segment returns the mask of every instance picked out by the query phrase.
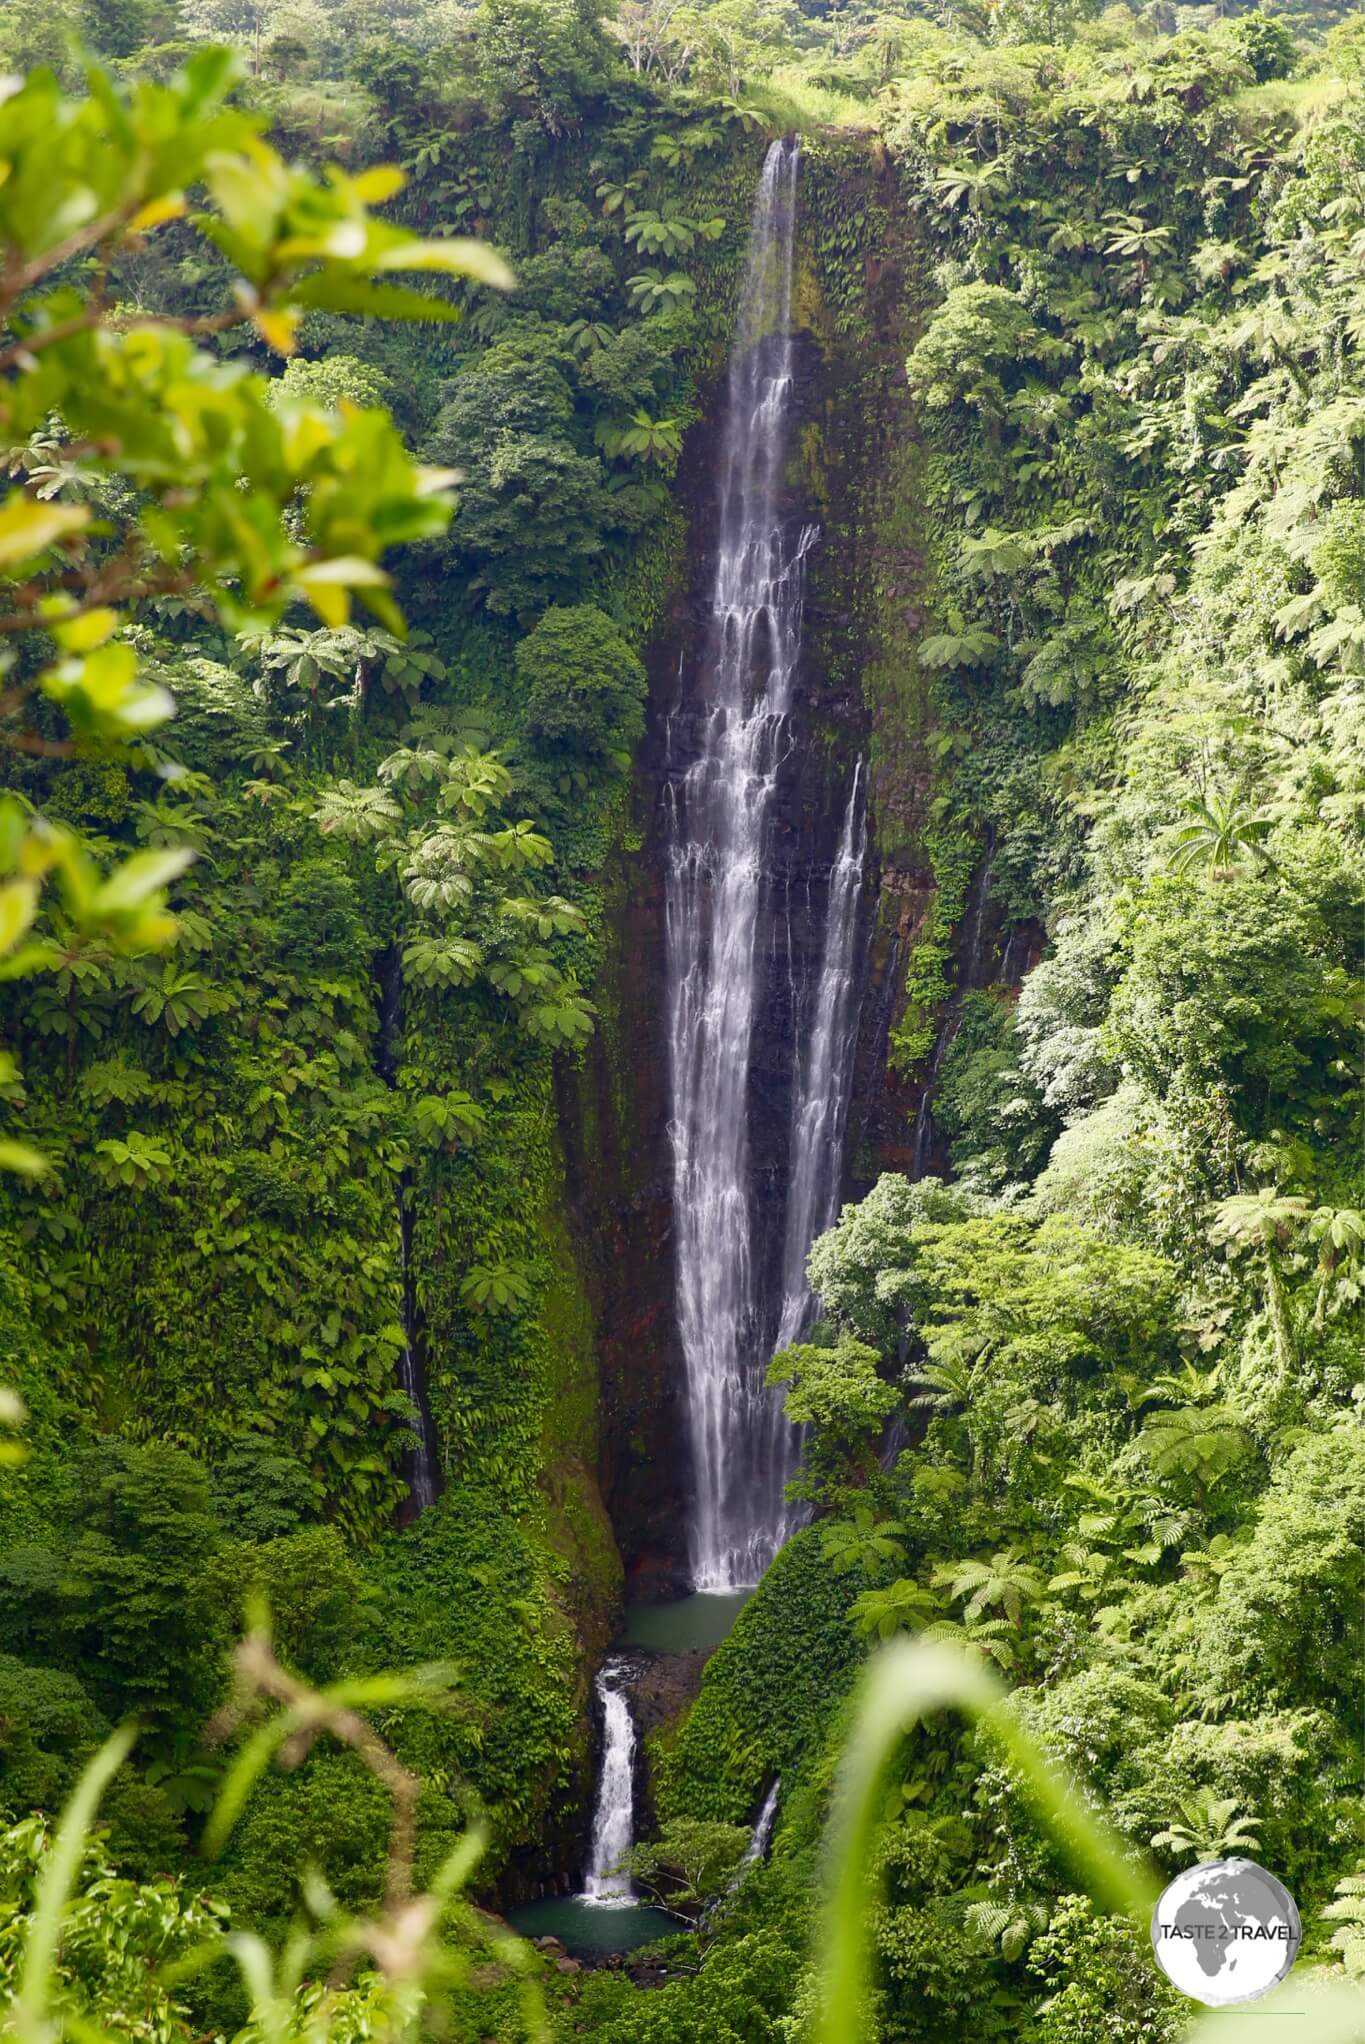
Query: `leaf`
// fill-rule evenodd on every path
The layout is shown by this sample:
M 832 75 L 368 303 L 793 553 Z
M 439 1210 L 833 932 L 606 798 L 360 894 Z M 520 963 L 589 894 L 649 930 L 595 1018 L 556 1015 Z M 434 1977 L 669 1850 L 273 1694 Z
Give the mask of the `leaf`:
M 1145 1930 L 1157 1887 L 1148 1874 L 1133 1867 L 1125 1842 L 1093 1816 L 1077 1786 L 1046 1757 L 1009 1708 L 1005 1690 L 982 1665 L 943 1645 L 893 1644 L 874 1657 L 862 1684 L 853 1731 L 841 1761 L 827 1837 L 826 1862 L 830 1871 L 820 1943 L 818 2012 L 814 2044 L 848 2044 L 851 2017 L 866 2007 L 871 1926 L 879 1860 L 875 1849 L 887 1766 L 909 1732 L 926 1718 L 945 1709 L 958 1709 L 983 1725 L 998 1740 L 1048 1832 L 1058 1841 L 1102 1905 L 1125 1913 Z
M 60 539 L 79 530 L 88 524 L 91 515 L 88 507 L 51 502 L 40 502 L 14 490 L 0 506 L 0 569 L 28 561 Z
M 350 189 L 361 202 L 368 206 L 382 205 L 405 188 L 408 180 L 405 172 L 396 165 L 375 165 L 350 178 Z
M 390 577 L 374 563 L 356 556 L 337 556 L 312 562 L 295 572 L 295 581 L 307 591 L 322 586 L 389 586 Z
M 252 313 L 252 323 L 260 335 L 277 354 L 287 357 L 294 355 L 299 321 L 299 313 L 291 308 L 270 309 L 262 307 Z
M 135 854 L 112 873 L 96 894 L 94 907 L 98 913 L 116 913 L 140 906 L 185 871 L 194 861 L 196 854 L 184 846 Z
M 33 1180 L 46 1175 L 52 1170 L 50 1164 L 39 1152 L 24 1144 L 8 1139 L 0 1139 L 0 1171 L 10 1171 Z
M 409 287 L 320 271 L 303 278 L 289 288 L 290 303 L 302 307 L 412 322 L 460 322 L 465 316 L 462 306 L 445 299 L 429 296 Z
M 177 191 L 163 194 L 146 202 L 132 217 L 128 224 L 129 232 L 135 234 L 144 233 L 170 220 L 183 217 L 187 209 L 184 194 Z
M 36 913 L 39 895 L 38 882 L 28 879 L 15 879 L 0 886 L 0 955 L 11 953 L 20 938 L 30 926 Z
M 64 621 L 54 621 L 48 628 L 57 644 L 65 651 L 78 654 L 88 652 L 105 643 L 120 623 L 119 613 L 110 608 L 101 606 Z
M 380 271 L 403 270 L 431 271 L 471 278 L 496 289 L 511 290 L 515 284 L 514 274 L 503 258 L 485 242 L 471 237 L 453 237 L 448 239 L 405 241 L 382 253 L 376 266 Z
M 11 2016 L 17 2033 L 37 2036 L 45 2030 L 44 2018 L 54 1977 L 54 1964 L 67 1902 L 85 1850 L 86 1841 L 103 1792 L 129 1754 L 138 1732 L 132 1724 L 118 1728 L 87 1764 L 68 1803 L 39 1880 L 24 1952 L 18 1999 Z

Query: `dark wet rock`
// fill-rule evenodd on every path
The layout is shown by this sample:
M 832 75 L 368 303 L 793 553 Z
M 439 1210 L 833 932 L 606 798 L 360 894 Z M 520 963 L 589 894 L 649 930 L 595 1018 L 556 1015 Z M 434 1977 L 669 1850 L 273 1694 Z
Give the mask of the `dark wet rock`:
M 676 1719 L 692 1704 L 700 1690 L 704 1669 L 709 1656 L 707 1650 L 697 1649 L 680 1654 L 653 1654 L 643 1657 L 640 1671 L 631 1687 L 631 1698 L 637 1729 L 641 1738 Z

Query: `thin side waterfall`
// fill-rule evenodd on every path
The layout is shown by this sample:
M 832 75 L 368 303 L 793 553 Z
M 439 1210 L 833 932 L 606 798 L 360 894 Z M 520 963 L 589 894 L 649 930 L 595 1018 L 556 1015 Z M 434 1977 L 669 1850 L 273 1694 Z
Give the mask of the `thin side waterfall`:
M 791 1529 L 783 1492 L 794 1462 L 795 1435 L 782 1416 L 780 1394 L 765 1387 L 766 1364 L 781 1330 L 800 1325 L 807 1310 L 804 1257 L 837 1192 L 847 1101 L 848 1025 L 854 999 L 854 948 L 866 821 L 859 768 L 830 885 L 820 981 L 804 1004 L 810 1020 L 803 1049 L 793 1053 L 788 1212 L 781 1272 L 764 1280 L 753 1229 L 754 1190 L 749 1127 L 751 1068 L 757 1019 L 782 947 L 759 942 L 765 911 L 776 921 L 770 838 L 779 773 L 792 748 L 789 717 L 800 650 L 806 561 L 818 531 L 787 516 L 784 476 L 791 433 L 795 362 L 791 304 L 799 143 L 790 138 L 769 147 L 755 203 L 718 462 L 717 545 L 701 678 L 701 714 L 670 719 L 665 801 L 667 852 L 665 907 L 678 1313 L 695 1481 L 689 1555 L 695 1588 L 719 1593 L 755 1584 Z
M 766 1797 L 741 1860 L 741 1867 L 763 1859 L 767 1852 L 775 1822 L 780 1788 L 780 1779 L 775 1779 Z
M 805 1268 L 809 1246 L 835 1219 L 852 1077 L 852 1048 L 858 1019 L 857 924 L 866 852 L 866 807 L 862 797 L 862 760 L 855 769 L 836 859 L 831 871 L 822 953 L 813 1017 L 799 1047 L 798 1082 L 794 1091 L 790 1175 L 783 1256 L 783 1297 L 777 1347 L 796 1341 L 808 1327 L 812 1304 Z
M 628 1662 L 614 1655 L 604 1663 L 597 1677 L 596 1690 L 602 1714 L 603 1746 L 591 1835 L 589 1863 L 581 1899 L 599 1906 L 621 1906 L 632 1902 L 634 1892 L 628 1875 L 613 1871 L 633 1844 L 634 1762 L 636 1734 L 624 1682 L 630 1671 Z
M 821 960 L 810 1024 L 800 1032 L 789 1154 L 790 1162 L 782 1267 L 782 1301 L 775 1346 L 780 1349 L 803 1338 L 814 1316 L 814 1301 L 805 1275 L 809 1247 L 836 1219 L 860 1008 L 860 981 L 857 950 L 858 912 L 866 855 L 866 804 L 862 791 L 863 763 L 855 768 L 836 858 L 830 874 Z M 780 1517 L 776 1546 L 780 1546 L 809 1516 L 804 1506 L 786 1503 L 783 1492 L 796 1467 L 801 1434 L 787 1423 L 776 1400 L 768 1406 L 766 1460 L 777 1482 Z

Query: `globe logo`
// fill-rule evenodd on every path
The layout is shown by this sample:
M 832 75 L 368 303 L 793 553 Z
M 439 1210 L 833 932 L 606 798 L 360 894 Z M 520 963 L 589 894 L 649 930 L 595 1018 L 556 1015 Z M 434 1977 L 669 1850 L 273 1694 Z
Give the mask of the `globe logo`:
M 1292 1897 L 1280 1881 L 1249 1858 L 1230 1858 L 1196 1865 L 1179 1874 L 1163 1891 L 1153 1913 L 1151 1932 L 1157 1962 L 1172 1984 L 1184 1994 L 1208 2006 L 1218 2007 L 1257 1999 L 1284 1979 L 1293 1965 L 1302 1936 L 1300 1918 Z

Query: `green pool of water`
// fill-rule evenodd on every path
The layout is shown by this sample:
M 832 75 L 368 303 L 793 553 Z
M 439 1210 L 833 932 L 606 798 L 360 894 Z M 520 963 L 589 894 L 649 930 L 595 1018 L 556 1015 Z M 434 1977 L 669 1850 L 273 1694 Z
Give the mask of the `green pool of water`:
M 677 1919 L 641 1903 L 613 1905 L 590 1904 L 577 1897 L 548 1898 L 508 1911 L 507 1920 L 520 1935 L 529 1939 L 547 1936 L 557 1937 L 570 1953 L 625 1951 L 683 1931 Z
M 673 1653 L 717 1647 L 729 1634 L 739 1613 L 754 1591 L 747 1589 L 728 1593 L 698 1593 L 668 1602 L 640 1605 L 626 1610 L 623 1638 L 625 1643 L 658 1652 Z

